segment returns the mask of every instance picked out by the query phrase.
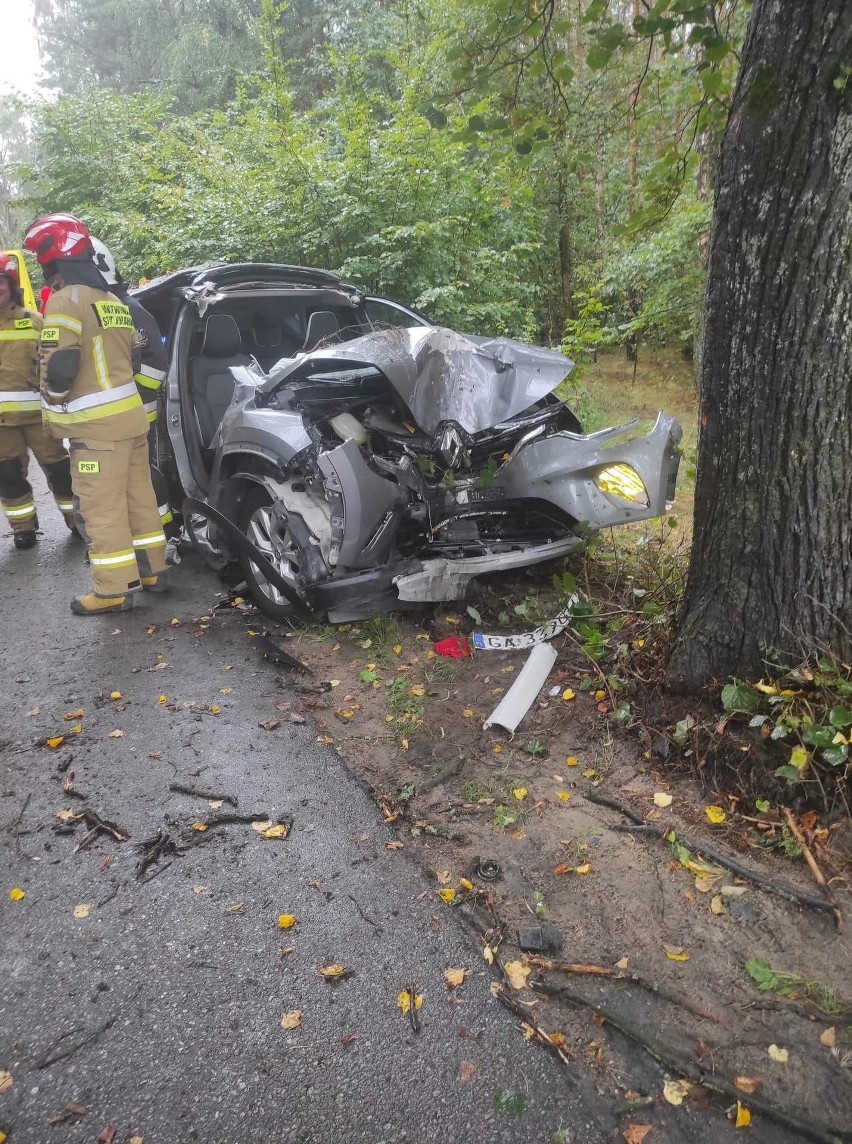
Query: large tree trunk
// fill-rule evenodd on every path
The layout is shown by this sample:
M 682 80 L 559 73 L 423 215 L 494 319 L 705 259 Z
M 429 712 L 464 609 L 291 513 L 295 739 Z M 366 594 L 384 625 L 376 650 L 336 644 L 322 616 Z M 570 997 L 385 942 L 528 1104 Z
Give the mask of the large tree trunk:
M 768 652 L 794 660 L 827 648 L 852 663 L 852 74 L 852 23 L 849 0 L 756 0 L 720 156 L 706 301 L 706 324 L 700 376 L 701 408 L 693 551 L 683 609 L 669 668 L 671 685 L 686 689 L 728 675 L 759 676 Z

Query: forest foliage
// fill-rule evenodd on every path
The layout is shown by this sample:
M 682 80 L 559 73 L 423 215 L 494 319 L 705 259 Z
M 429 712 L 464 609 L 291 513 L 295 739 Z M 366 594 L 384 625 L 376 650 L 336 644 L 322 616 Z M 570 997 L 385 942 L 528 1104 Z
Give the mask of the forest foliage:
M 639 0 L 334 0 L 39 0 L 36 19 L 41 51 L 55 98 L 6 110 L 0 184 L 7 233 L 40 212 L 75 211 L 118 253 L 126 277 L 151 277 L 181 266 L 234 259 L 292 262 L 335 269 L 352 282 L 417 306 L 443 325 L 551 342 L 583 354 L 600 345 L 653 341 L 691 348 L 701 302 L 710 219 L 710 177 L 747 17 L 748 0 L 650 2 Z

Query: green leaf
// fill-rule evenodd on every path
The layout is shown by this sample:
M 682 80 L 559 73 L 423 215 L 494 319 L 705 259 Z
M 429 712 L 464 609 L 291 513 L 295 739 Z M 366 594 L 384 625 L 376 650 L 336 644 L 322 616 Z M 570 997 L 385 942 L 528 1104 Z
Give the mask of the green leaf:
M 472 115 L 468 120 L 468 127 L 475 132 L 485 132 L 488 128 L 488 124 L 486 119 L 481 115 Z
M 744 968 L 760 990 L 765 991 L 771 991 L 776 989 L 780 982 L 777 974 L 768 963 L 758 958 L 753 958 L 746 962 Z
M 737 679 L 723 687 L 721 694 L 721 700 L 724 708 L 727 712 L 750 714 L 758 710 L 761 704 L 761 698 L 760 694 L 744 683 Z
M 841 765 L 847 761 L 849 754 L 849 750 L 847 744 L 837 744 L 825 748 L 821 753 L 821 757 L 832 766 L 837 766 Z
M 761 812 L 767 812 L 770 808 L 770 801 L 765 799 L 757 799 L 754 804 L 756 809 Z
M 797 746 L 792 749 L 789 760 L 789 766 L 796 768 L 800 771 L 804 770 L 807 765 L 809 756 L 807 750 L 801 746 Z
M 809 745 L 817 747 L 826 747 L 830 746 L 836 733 L 834 729 L 823 725 L 818 724 L 804 727 L 801 731 L 801 735 L 803 742 Z
M 774 773 L 776 776 L 788 779 L 791 783 L 800 781 L 802 776 L 800 771 L 796 767 L 784 765 L 777 768 Z
M 520 1117 L 525 1113 L 527 1105 L 526 1097 L 522 1093 L 507 1089 L 494 1092 L 492 1104 L 494 1109 L 497 1113 L 514 1117 Z
M 474 621 L 476 623 L 482 625 L 482 618 L 480 612 L 476 608 L 472 606 L 468 606 L 466 609 L 467 613 Z
M 612 50 L 602 45 L 598 44 L 591 48 L 587 55 L 587 66 L 593 70 L 601 70 L 607 66 L 612 55 Z
M 726 82 L 725 74 L 720 70 L 712 68 L 704 68 L 699 74 L 701 82 L 705 92 L 712 97 L 719 98 L 725 88 Z
M 441 109 L 437 108 L 433 105 L 429 105 L 422 112 L 424 116 L 434 128 L 439 129 L 445 128 L 448 123 L 448 119 L 445 113 Z
M 852 712 L 849 708 L 837 706 L 832 708 L 829 713 L 829 721 L 834 728 L 844 728 L 852 725 Z

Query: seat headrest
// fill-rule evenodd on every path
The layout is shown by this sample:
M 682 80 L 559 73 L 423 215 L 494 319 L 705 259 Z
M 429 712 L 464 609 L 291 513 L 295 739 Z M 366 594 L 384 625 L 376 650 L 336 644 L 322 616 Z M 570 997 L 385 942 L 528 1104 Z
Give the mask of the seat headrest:
M 255 345 L 260 348 L 273 348 L 281 345 L 281 326 L 277 324 L 260 320 L 255 320 L 252 329 L 252 334 Z
M 201 351 L 201 355 L 220 357 L 232 357 L 242 353 L 242 347 L 240 331 L 235 319 L 230 314 L 215 314 L 207 317 Z
M 303 352 L 309 352 L 314 349 L 325 339 L 339 334 L 339 325 L 336 317 L 332 311 L 315 311 L 310 316 L 308 320 L 305 338 L 302 348 Z

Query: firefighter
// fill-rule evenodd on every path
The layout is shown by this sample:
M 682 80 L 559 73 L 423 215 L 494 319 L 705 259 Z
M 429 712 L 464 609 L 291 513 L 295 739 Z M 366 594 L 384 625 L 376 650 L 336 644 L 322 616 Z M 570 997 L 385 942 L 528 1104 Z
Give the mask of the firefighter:
M 55 438 L 69 437 L 72 481 L 77 521 L 89 549 L 93 591 L 71 601 L 71 610 L 81 616 L 129 610 L 135 590 L 162 588 L 160 578 L 165 570 L 165 537 L 161 526 L 148 463 L 147 420 L 134 380 L 140 357 L 130 309 L 111 292 L 93 262 L 93 248 L 86 224 L 72 215 L 54 214 L 38 219 L 27 228 L 23 246 L 35 254 L 54 290 L 47 302 L 41 335 L 39 372 L 44 419 Z
M 149 423 L 149 451 L 152 468 L 156 462 L 156 426 L 159 395 L 167 370 L 167 355 L 156 319 L 130 294 L 113 255 L 107 246 L 97 238 L 92 237 L 95 264 L 112 292 L 129 307 L 141 348 L 141 366 L 134 379 Z M 173 520 L 166 483 L 159 471 L 153 467 L 152 476 L 162 525 L 165 532 Z
M 16 549 L 31 549 L 37 540 L 38 519 L 32 489 L 26 478 L 31 450 L 46 476 L 48 483 L 68 527 L 75 532 L 69 458 L 61 442 L 45 435 L 38 389 L 36 354 L 42 322 L 40 315 L 23 307 L 17 262 L 14 258 L 0 254 L 0 501 L 13 533 Z

